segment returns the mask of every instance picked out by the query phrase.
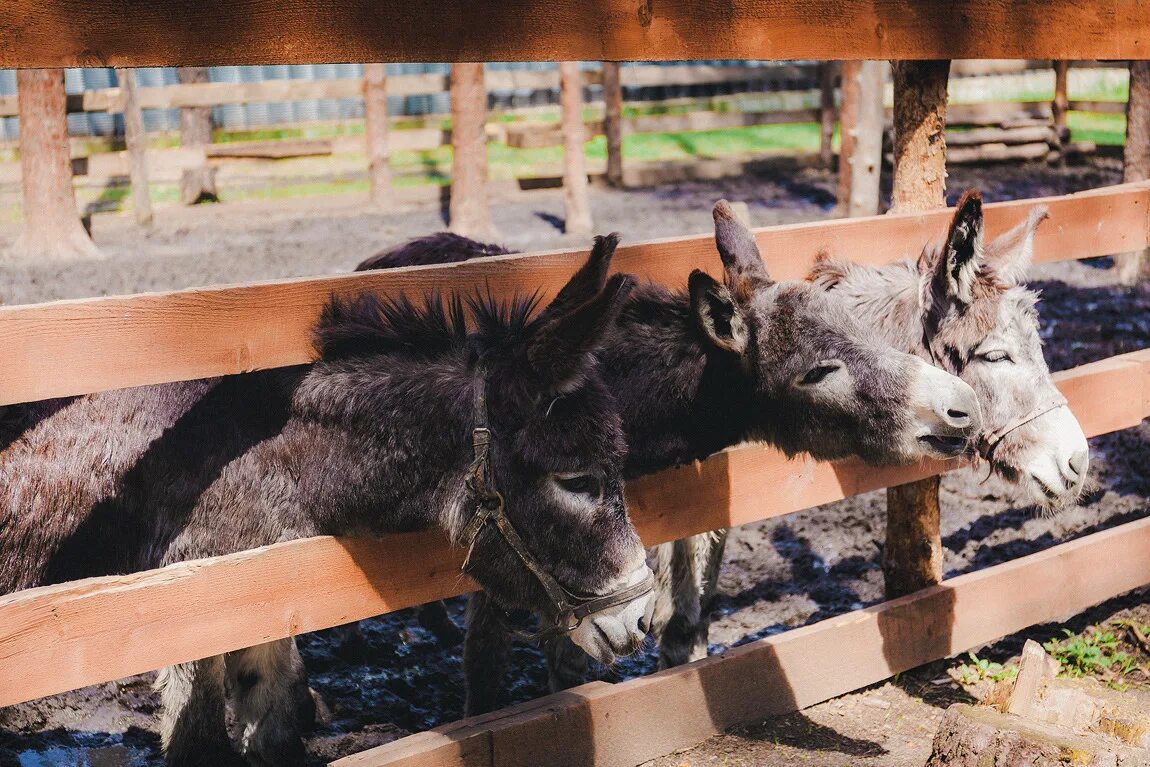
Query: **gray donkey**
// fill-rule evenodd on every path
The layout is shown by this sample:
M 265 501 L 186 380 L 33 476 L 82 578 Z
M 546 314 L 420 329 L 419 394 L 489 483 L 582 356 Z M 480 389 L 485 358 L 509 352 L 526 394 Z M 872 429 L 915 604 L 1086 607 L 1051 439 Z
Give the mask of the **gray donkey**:
M 978 395 L 984 430 L 976 443 L 977 451 L 995 473 L 1018 486 L 1029 501 L 1054 512 L 1075 504 L 1083 489 L 1089 462 L 1088 446 L 1081 428 L 1054 384 L 1043 356 L 1036 310 L 1037 295 L 1019 285 L 1032 258 L 1034 232 L 1047 215 L 1045 207 L 1036 207 L 1020 225 L 986 244 L 980 194 L 973 190 L 965 193 L 956 207 L 947 235 L 942 241 L 925 247 L 919 259 L 879 267 L 865 266 L 821 255 L 808 279 L 849 308 L 850 313 L 896 348 L 927 360 L 970 384 Z M 654 560 L 657 583 L 653 632 L 660 637 L 661 663 L 668 666 L 706 656 L 710 612 L 727 531 L 663 545 Z
M 737 220 L 727 202 L 715 206 L 716 244 L 725 270 L 722 283 L 699 271 L 692 272 L 685 293 L 650 284 L 636 288 L 600 353 L 605 379 L 619 400 L 629 447 L 625 474 L 634 476 L 699 459 L 747 439 L 766 441 L 791 454 L 804 451 L 824 460 L 855 454 L 875 463 L 915 461 L 925 456 L 948 457 L 964 453 L 981 425 L 975 394 L 969 386 L 912 355 L 896 351 L 852 318 L 843 303 L 805 281 L 777 282 L 770 278 L 751 232 Z M 470 604 L 465 666 L 468 682 L 467 711 L 473 714 L 494 708 L 508 643 L 501 613 L 487 606 L 490 597 L 477 593 Z M 361 269 L 453 261 L 507 251 L 447 234 L 440 234 L 414 241 L 362 263 Z M 687 594 L 674 590 L 676 614 L 657 609 L 653 619 L 663 629 L 660 648 L 665 660 L 679 659 L 679 647 L 667 643 L 685 632 L 692 640 L 702 613 L 699 590 Z M 710 565 L 705 557 L 680 557 L 680 549 L 710 551 L 712 538 L 704 536 L 656 549 L 656 562 L 671 562 L 676 585 L 712 581 L 714 573 L 678 573 L 679 563 Z M 548 649 L 554 687 L 578 683 L 585 671 L 586 656 L 558 640 Z M 669 581 L 656 590 L 671 593 Z
M 625 511 L 622 468 L 626 449 L 619 408 L 594 359 L 633 288 L 628 277 L 588 281 L 585 268 L 533 319 L 534 302 L 430 297 L 425 306 L 368 295 L 329 303 L 315 331 L 319 358 L 315 364 L 216 379 L 151 386 L 6 408 L 0 431 L 0 593 L 90 576 L 128 572 L 315 535 L 377 535 L 438 527 L 469 552 L 465 569 L 499 608 L 532 610 L 591 655 L 606 662 L 641 645 L 651 581 L 641 543 Z M 310 702 L 301 662 L 289 639 L 165 669 L 156 680 L 163 699 L 162 736 L 169 765 L 239 765 L 225 726 L 225 697 L 231 693 L 241 750 L 254 765 L 297 765 L 305 760 L 299 732 Z M 589 260 L 596 273 L 609 261 L 614 241 L 599 240 Z M 468 309 L 476 330 L 467 331 Z

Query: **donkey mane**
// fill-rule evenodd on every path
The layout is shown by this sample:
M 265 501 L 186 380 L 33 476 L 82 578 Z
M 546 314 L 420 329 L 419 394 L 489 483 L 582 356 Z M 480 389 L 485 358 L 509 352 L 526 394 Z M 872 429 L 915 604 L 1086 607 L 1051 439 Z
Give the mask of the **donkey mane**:
M 394 299 L 367 292 L 351 298 L 333 297 L 324 308 L 314 332 L 314 344 L 322 360 L 332 361 L 400 353 L 422 359 L 431 358 L 470 347 L 481 353 L 486 350 L 510 345 L 529 336 L 537 327 L 539 316 L 532 317 L 541 299 L 538 293 L 501 300 L 488 293 L 462 296 L 454 292 L 444 296 L 435 290 L 419 305 L 402 294 Z M 469 335 L 466 308 L 470 310 L 476 332 Z

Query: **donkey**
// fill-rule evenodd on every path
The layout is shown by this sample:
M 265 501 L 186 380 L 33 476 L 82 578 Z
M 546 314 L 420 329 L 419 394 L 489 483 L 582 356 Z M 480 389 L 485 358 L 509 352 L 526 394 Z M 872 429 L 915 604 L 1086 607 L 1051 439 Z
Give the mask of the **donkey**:
M 84 577 L 128 572 L 315 535 L 374 536 L 436 527 L 469 551 L 464 569 L 501 609 L 529 609 L 604 663 L 640 647 L 652 580 L 642 546 L 625 510 L 622 469 L 626 450 L 621 413 L 594 359 L 634 287 L 631 278 L 618 275 L 590 292 L 578 276 L 536 317 L 537 301 L 430 296 L 424 305 L 369 295 L 329 302 L 315 330 L 318 360 L 310 365 L 200 381 L 158 385 L 9 408 L 0 435 L 0 593 Z M 242 765 L 225 728 L 225 695 L 231 693 L 241 751 L 253 765 L 299 765 L 305 760 L 299 732 L 310 702 L 301 662 L 290 639 L 164 669 L 156 680 L 163 700 L 162 739 L 169 765 Z M 614 242 L 599 240 L 589 259 L 596 270 L 609 261 Z
M 1026 221 L 985 245 L 981 195 L 970 189 L 959 199 L 945 240 L 926 246 L 918 260 L 877 267 L 860 265 L 821 254 L 808 277 L 812 284 L 845 304 L 853 316 L 880 333 L 885 342 L 906 353 L 913 354 L 961 378 L 977 392 L 984 428 L 975 449 L 995 473 L 1017 486 L 1026 500 L 1054 513 L 1075 504 L 1083 491 L 1089 464 L 1088 444 L 1082 430 L 1053 381 L 1043 356 L 1036 309 L 1037 294 L 1019 285 L 1033 256 L 1034 234 L 1048 213 L 1042 205 L 1031 210 Z M 700 606 L 713 602 L 725 541 L 725 531 L 717 531 L 706 546 L 690 541 L 673 544 L 683 551 L 682 564 L 670 556 L 657 556 L 654 562 L 657 584 L 653 632 L 660 637 L 662 664 L 705 657 L 710 610 L 694 611 L 694 600 L 676 611 L 672 620 L 663 620 L 670 595 L 699 594 Z
M 769 442 L 792 454 L 804 451 L 824 460 L 855 454 L 875 463 L 915 461 L 925 456 L 950 457 L 964 453 L 981 426 L 975 393 L 965 384 L 912 355 L 896 351 L 854 320 L 842 304 L 806 281 L 776 282 L 770 278 L 751 232 L 736 219 L 729 204 L 722 200 L 714 209 L 716 244 L 725 270 L 722 283 L 699 270 L 691 273 L 685 293 L 646 283 L 635 290 L 600 353 L 605 378 L 619 400 L 629 447 L 625 473 L 630 477 L 699 459 L 747 439 Z M 468 715 L 494 708 L 507 647 L 501 614 L 484 606 L 488 598 L 478 593 L 469 606 L 469 627 L 465 658 Z M 360 264 L 361 269 L 453 261 L 505 250 L 440 233 L 378 255 Z M 665 663 L 678 661 L 681 648 L 668 642 L 681 624 L 697 625 L 702 610 L 698 590 L 675 591 L 673 602 L 654 611 L 655 625 L 663 628 L 660 647 Z M 559 641 L 549 646 L 553 688 L 580 682 L 587 658 Z M 710 550 L 709 536 L 658 547 L 655 560 L 689 568 L 704 559 L 684 556 L 694 549 Z M 695 573 L 679 582 L 708 580 Z M 670 584 L 659 583 L 659 600 Z

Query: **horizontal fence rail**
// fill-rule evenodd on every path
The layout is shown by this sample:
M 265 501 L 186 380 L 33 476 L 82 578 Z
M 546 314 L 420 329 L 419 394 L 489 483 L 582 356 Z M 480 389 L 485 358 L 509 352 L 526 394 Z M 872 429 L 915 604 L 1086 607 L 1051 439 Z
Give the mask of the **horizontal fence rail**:
M 1100 602 L 1150 584 L 1150 518 L 1089 535 L 1015 560 L 955 577 L 920 592 L 743 645 L 694 663 L 615 684 L 595 682 L 494 713 L 456 722 L 337 760 L 331 767 L 523 767 L 538 764 L 538 754 L 547 752 L 549 767 L 629 767 L 698 743 L 729 728 L 808 707 L 929 662 L 963 652 L 1034 625 L 1064 619 Z
M 295 634 L 331 626 L 467 591 L 472 585 L 459 575 L 460 556 L 436 532 L 387 537 L 381 542 L 328 538 L 308 539 L 152 571 L 40 588 L 0 597 L 0 706 Z M 542 284 L 554 290 L 572 269 L 574 253 L 501 257 L 487 262 L 203 291 L 0 309 L 1 370 L 19 370 L 37 358 L 77 361 L 49 343 L 81 336 L 108 355 L 125 346 L 112 365 L 71 378 L 67 394 L 109 387 L 108 373 L 179 348 L 179 333 L 209 322 L 201 340 L 272 313 L 281 327 L 293 316 L 305 330 L 321 300 L 332 292 L 366 288 L 421 292 L 433 286 L 463 287 L 486 279 L 499 291 Z M 955 467 L 944 463 L 876 468 L 853 462 L 822 464 L 807 460 L 786 461 L 779 453 L 759 446 L 742 446 L 702 462 L 631 482 L 627 490 L 635 523 L 648 544 L 788 513 L 870 490 L 903 483 Z M 1035 250 L 1040 261 L 1080 258 L 1147 246 L 1150 185 L 1121 186 L 1039 201 L 1025 200 L 986 206 L 991 234 L 1018 223 L 1038 201 L 1049 205 L 1052 220 L 1043 226 Z M 805 273 L 812 254 L 822 247 L 861 262 L 880 263 L 912 255 L 944 230 L 949 216 L 946 210 L 924 215 L 889 216 L 763 229 L 756 234 L 777 277 Z M 1139 352 L 1093 363 L 1055 376 L 1088 435 L 1137 425 L 1150 411 L 1150 352 Z M 619 267 L 665 281 L 680 281 L 691 265 L 715 266 L 710 236 L 632 246 L 616 256 Z M 28 390 L 5 386 L 7 401 L 26 399 Z M 162 339 L 143 355 L 135 345 L 146 343 L 152 333 Z M 164 369 L 186 378 L 193 366 Z M 197 364 L 219 365 L 222 361 L 205 354 Z M 292 582 L 281 579 L 290 567 Z
M 701 0 L 665 0 L 637 3 L 632 0 L 602 0 L 596 3 L 557 3 L 540 0 L 505 0 L 497 4 L 458 0 L 441 0 L 423 9 L 393 0 L 358 0 L 318 5 L 308 0 L 206 0 L 196 3 L 174 0 L 124 4 L 109 1 L 44 3 L 40 0 L 9 0 L 0 19 L 0 67 L 143 66 L 373 62 L 737 59 L 927 59 L 996 58 L 1121 59 L 1150 57 L 1150 16 L 1140 0 L 1018 0 L 1006 4 L 998 0 L 853 0 L 732 0 L 719 4 Z
M 548 296 L 560 287 L 586 255 L 585 250 L 499 257 L 456 264 L 121 297 L 75 300 L 36 305 L 0 307 L 0 405 L 147 384 L 203 378 L 308 362 L 313 359 L 312 329 L 322 307 L 331 295 L 371 290 L 389 294 L 421 295 L 433 289 L 465 291 L 486 283 L 497 297 L 540 290 Z M 1023 220 L 1033 204 L 1047 204 L 1052 219 L 1039 229 L 1035 251 L 1040 262 L 1121 253 L 1150 245 L 1150 181 L 1058 197 L 997 203 L 985 206 L 988 232 L 999 233 Z M 769 268 L 776 278 L 803 277 L 820 249 L 857 262 L 876 264 L 917 256 L 924 244 L 944 234 L 951 213 L 941 210 L 923 214 L 888 215 L 758 229 L 755 233 Z M 620 247 L 614 259 L 616 269 L 670 285 L 682 285 L 694 267 L 716 273 L 720 265 L 710 234 Z

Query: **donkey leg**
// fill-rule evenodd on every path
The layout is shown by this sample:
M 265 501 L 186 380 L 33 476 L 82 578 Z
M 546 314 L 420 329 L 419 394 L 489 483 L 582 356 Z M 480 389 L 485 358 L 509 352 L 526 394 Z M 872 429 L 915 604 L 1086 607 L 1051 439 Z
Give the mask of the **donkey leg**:
M 545 647 L 548 670 L 548 681 L 551 692 L 557 692 L 571 688 L 581 684 L 586 680 L 589 665 L 587 654 L 565 635 L 548 641 Z
M 434 601 L 416 607 L 417 622 L 436 637 L 437 644 L 442 647 L 451 647 L 460 644 L 464 639 L 464 634 L 454 623 L 451 618 L 446 605 L 443 601 Z
M 314 705 L 308 688 L 304 666 L 293 639 L 282 639 L 229 653 L 226 658 L 227 676 L 234 703 L 234 712 L 239 732 L 241 751 L 251 764 L 269 767 L 280 765 L 304 765 L 306 756 L 300 735 L 302 719 L 314 720 Z
M 464 646 L 463 659 L 465 682 L 465 716 L 471 716 L 496 710 L 508 662 L 510 649 L 510 637 L 497 611 L 484 592 L 480 591 L 470 595 L 467 607 L 467 628 Z
M 670 594 L 662 597 L 671 604 L 664 605 L 661 617 L 657 607 L 656 620 L 663 624 L 659 637 L 660 656 L 659 668 L 670 668 L 707 656 L 710 605 L 717 585 L 717 578 L 726 538 L 726 530 L 691 537 L 671 543 L 668 551 L 661 551 L 657 559 L 664 569 L 662 584 L 669 580 Z
M 166 667 L 159 672 L 155 684 L 162 700 L 161 739 L 167 765 L 171 767 L 211 767 L 215 765 L 237 766 L 244 765 L 244 761 L 231 747 L 225 724 L 225 677 L 223 656 L 215 656 L 197 661 Z

